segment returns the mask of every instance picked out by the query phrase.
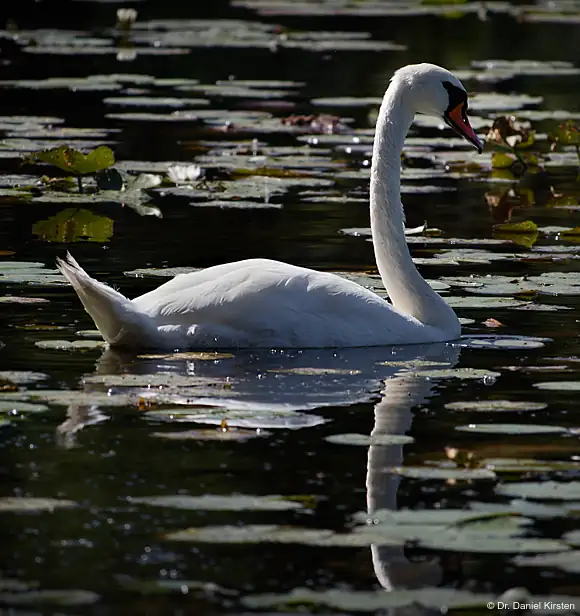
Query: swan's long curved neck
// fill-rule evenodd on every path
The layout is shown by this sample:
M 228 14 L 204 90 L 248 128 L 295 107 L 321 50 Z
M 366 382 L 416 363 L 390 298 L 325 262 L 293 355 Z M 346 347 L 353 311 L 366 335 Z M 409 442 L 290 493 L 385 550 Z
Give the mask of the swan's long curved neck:
M 424 324 L 454 332 L 459 329 L 456 314 L 427 283 L 418 272 L 411 258 L 404 233 L 404 215 L 400 194 L 400 180 L 401 154 L 405 138 L 412 122 L 415 113 L 411 98 L 413 94 L 395 78 L 391 83 L 383 99 L 376 125 L 370 186 L 370 209 L 371 227 L 376 260 L 379 272 L 394 307 L 400 312 L 416 318 Z

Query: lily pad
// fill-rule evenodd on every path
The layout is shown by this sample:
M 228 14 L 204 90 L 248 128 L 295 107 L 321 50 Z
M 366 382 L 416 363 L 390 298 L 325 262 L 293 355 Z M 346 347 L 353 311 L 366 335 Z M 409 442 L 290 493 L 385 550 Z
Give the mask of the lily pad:
M 0 381 L 7 381 L 16 384 L 27 384 L 40 382 L 49 378 L 46 374 L 38 372 L 28 371 L 0 371 Z
M 533 556 L 518 556 L 514 558 L 512 562 L 517 566 L 524 567 L 540 567 L 545 571 L 551 569 L 556 569 L 567 573 L 580 574 L 580 551 L 568 551 L 554 554 L 540 554 Z
M 184 360 L 199 361 L 216 361 L 224 359 L 230 359 L 234 357 L 234 355 L 229 353 L 207 352 L 177 352 L 172 354 L 149 354 L 139 355 L 140 358 L 145 359 L 161 359 L 169 361 L 180 361 Z
M 546 408 L 547 404 L 542 402 L 520 401 L 496 400 L 472 400 L 470 401 L 465 401 L 448 403 L 444 405 L 446 409 L 456 411 L 479 412 L 510 412 L 533 411 L 539 411 Z
M 14 605 L 23 605 L 30 606 L 34 605 L 61 606 L 80 606 L 91 605 L 99 601 L 100 597 L 99 595 L 91 591 L 75 589 L 69 590 L 29 590 L 25 592 L 17 593 L 0 593 L 0 603 Z
M 202 496 L 175 495 L 143 497 L 127 497 L 130 503 L 150 505 L 150 506 L 200 511 L 281 511 L 301 509 L 302 505 L 296 501 L 284 500 L 284 496 L 262 496 L 238 495 L 212 495 L 206 494 Z
M 106 146 L 101 146 L 86 154 L 67 146 L 59 146 L 59 147 L 37 152 L 31 155 L 31 160 L 43 162 L 53 165 L 66 172 L 78 175 L 91 174 L 103 169 L 110 167 L 115 163 L 115 159 L 112 150 Z
M 483 369 L 465 368 L 456 368 L 454 369 L 417 370 L 411 370 L 410 372 L 415 375 L 427 378 L 447 379 L 454 378 L 463 380 L 466 379 L 495 379 L 502 375 L 501 373 Z
M 560 434 L 568 432 L 566 428 L 558 426 L 526 424 L 504 424 L 495 423 L 491 424 L 472 424 L 461 426 L 457 426 L 455 430 L 474 433 L 491 434 L 526 435 L 539 434 Z
M 489 480 L 494 481 L 496 477 L 495 473 L 488 469 L 481 469 L 445 468 L 419 467 L 406 466 L 402 467 L 388 467 L 382 470 L 388 473 L 398 475 L 409 478 L 425 480 L 446 480 L 450 479 L 459 480 Z
M 271 405 L 265 404 L 261 406 L 256 403 L 247 405 L 246 409 L 229 408 L 233 405 L 229 400 L 227 406 L 209 406 L 210 402 L 220 405 L 221 399 L 217 397 L 212 400 L 207 398 L 202 400 L 193 398 L 189 407 L 154 410 L 145 412 L 144 418 L 155 421 L 182 423 L 199 423 L 220 426 L 223 420 L 227 421 L 228 427 L 261 430 L 263 436 L 263 429 L 297 429 L 325 424 L 325 419 L 311 413 L 301 413 L 297 411 L 272 410 Z M 199 431 L 193 430 L 189 437 L 193 439 Z M 183 433 L 174 433 L 176 438 Z M 170 434 L 168 433 L 160 433 L 156 436 Z
M 30 413 L 43 412 L 48 410 L 48 407 L 42 404 L 37 404 L 15 400 L 13 401 L 2 399 L 0 399 L 0 414 L 6 414 L 10 416 Z
M 78 405 L 92 405 L 108 407 L 114 407 L 137 406 L 138 402 L 138 396 L 134 396 L 122 394 L 111 394 L 103 392 L 91 392 L 72 390 L 50 390 L 38 389 L 24 392 L 4 392 L 3 398 L 6 400 L 30 400 L 34 402 L 38 401 L 53 405 L 61 406 Z
M 553 381 L 549 382 L 545 382 L 535 383 L 532 385 L 537 388 L 542 390 L 553 391 L 563 391 L 567 392 L 574 391 L 580 391 L 580 381 Z
M 325 437 L 326 441 L 336 444 L 365 446 L 376 445 L 403 445 L 415 442 L 413 438 L 405 435 L 387 434 L 380 434 L 368 435 L 351 433 L 353 434 L 335 434 Z
M 61 340 L 43 340 L 35 342 L 35 346 L 44 349 L 64 351 L 79 351 L 96 350 L 106 348 L 106 342 L 98 340 L 77 340 L 73 341 Z
M 202 429 L 172 432 L 156 432 L 152 433 L 153 437 L 180 441 L 184 440 L 207 441 L 227 441 L 242 442 L 252 438 L 268 435 L 268 433 L 258 430 L 252 430 L 236 428 L 230 428 L 226 430 L 218 430 Z
M 332 368 L 304 367 L 297 367 L 295 368 L 287 368 L 271 369 L 267 371 L 283 374 L 288 374 L 304 376 L 340 375 L 357 375 L 362 372 L 359 370 Z
M 0 513 L 7 512 L 28 513 L 46 511 L 52 511 L 63 508 L 67 509 L 75 507 L 78 505 L 73 501 L 61 499 L 25 497 L 0 497 Z
M 566 482 L 545 481 L 543 482 L 535 482 L 507 483 L 496 486 L 496 492 L 501 495 L 519 498 L 538 500 L 559 500 L 563 501 L 572 500 L 580 500 L 580 481 L 576 481 Z

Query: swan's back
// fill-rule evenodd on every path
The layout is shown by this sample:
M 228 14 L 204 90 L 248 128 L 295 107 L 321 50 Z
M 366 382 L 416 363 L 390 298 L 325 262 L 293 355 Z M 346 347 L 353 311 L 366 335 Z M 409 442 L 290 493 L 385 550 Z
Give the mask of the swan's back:
M 227 345 L 229 338 L 232 346 L 269 347 L 303 347 L 368 346 L 397 342 L 402 335 L 408 338 L 409 330 L 424 329 L 419 322 L 396 313 L 390 304 L 371 291 L 331 273 L 319 272 L 267 259 L 252 259 L 212 267 L 198 272 L 181 274 L 154 290 L 133 300 L 135 308 L 151 317 L 159 327 L 177 332 L 189 339 L 189 344 L 204 346 Z

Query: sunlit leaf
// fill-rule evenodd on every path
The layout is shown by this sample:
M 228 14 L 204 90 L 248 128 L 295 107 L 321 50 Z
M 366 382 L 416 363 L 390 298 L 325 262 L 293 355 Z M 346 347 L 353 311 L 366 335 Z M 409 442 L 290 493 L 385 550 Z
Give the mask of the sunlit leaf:
M 511 156 L 501 152 L 494 152 L 492 156 L 492 168 L 497 169 L 506 169 L 510 168 L 513 164 L 516 159 Z
M 114 154 L 111 149 L 106 146 L 101 146 L 86 154 L 64 145 L 56 148 L 32 153 L 28 160 L 43 162 L 53 165 L 66 172 L 76 175 L 82 175 L 94 173 L 112 166 L 115 162 Z
M 88 209 L 68 208 L 45 220 L 39 221 L 33 224 L 32 232 L 45 242 L 66 243 L 85 241 L 103 243 L 107 242 L 112 238 L 114 221 L 106 216 L 97 215 Z

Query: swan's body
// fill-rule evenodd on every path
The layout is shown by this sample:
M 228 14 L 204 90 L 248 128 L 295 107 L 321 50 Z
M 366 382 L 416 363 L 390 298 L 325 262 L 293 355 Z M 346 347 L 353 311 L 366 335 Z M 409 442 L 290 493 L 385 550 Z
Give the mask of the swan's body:
M 420 112 L 443 117 L 480 149 L 481 145 L 465 117 L 466 95 L 461 83 L 447 70 L 428 64 L 409 66 L 397 71 L 384 97 L 377 122 L 372 164 L 370 195 L 371 226 L 377 265 L 392 305 L 358 284 L 333 275 L 266 259 L 254 259 L 214 266 L 199 272 L 179 275 L 152 291 L 132 300 L 90 277 L 71 256 L 58 262 L 59 269 L 72 285 L 106 341 L 112 346 L 165 349 L 234 347 L 253 348 L 309 348 L 375 346 L 448 341 L 460 337 L 460 325 L 454 312 L 421 276 L 413 264 L 404 236 L 404 217 L 400 197 L 400 155 L 405 137 L 416 112 Z

